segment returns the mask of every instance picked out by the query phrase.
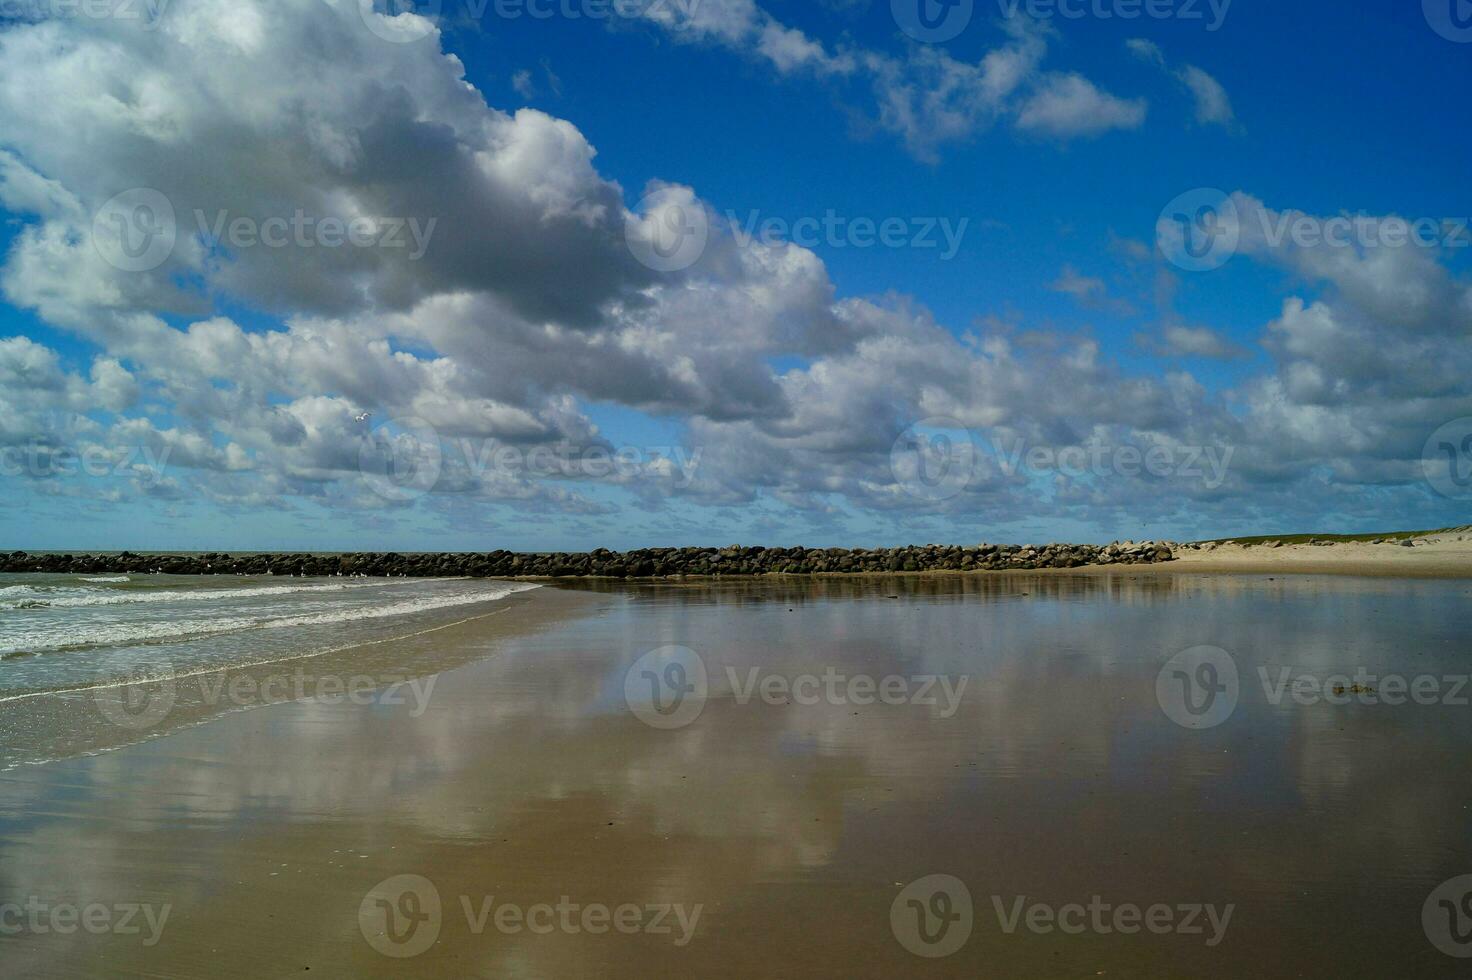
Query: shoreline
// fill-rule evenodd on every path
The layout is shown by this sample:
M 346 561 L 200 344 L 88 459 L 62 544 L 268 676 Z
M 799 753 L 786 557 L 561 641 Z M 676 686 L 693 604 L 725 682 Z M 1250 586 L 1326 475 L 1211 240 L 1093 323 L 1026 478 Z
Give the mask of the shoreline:
M 109 753 L 221 720 L 228 716 L 286 704 L 322 703 L 334 697 L 347 698 L 348 687 L 374 702 L 387 691 L 404 692 L 421 680 L 492 657 L 498 642 L 548 629 L 595 607 L 595 597 L 560 589 L 539 588 L 516 593 L 471 608 L 471 615 L 397 634 L 316 650 L 301 650 L 271 659 L 168 671 L 157 680 L 140 680 L 130 674 L 100 676 L 89 685 L 23 691 L 0 696 L 9 734 L 0 756 L 0 775 L 26 767 Z M 158 715 L 131 716 L 130 698 L 161 706 Z M 167 647 L 161 645 L 157 663 L 167 663 Z

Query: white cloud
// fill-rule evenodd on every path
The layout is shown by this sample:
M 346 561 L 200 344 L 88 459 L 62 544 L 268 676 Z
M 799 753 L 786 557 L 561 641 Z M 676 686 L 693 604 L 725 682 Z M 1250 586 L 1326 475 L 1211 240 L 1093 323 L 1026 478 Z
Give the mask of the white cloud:
M 708 0 L 685 10 L 678 5 L 654 5 L 647 16 L 681 41 L 719 45 L 765 58 L 782 76 L 807 72 L 825 78 L 857 78 L 868 82 L 878 127 L 898 135 L 915 157 L 934 161 L 942 145 L 969 139 L 1003 119 L 1016 118 L 1022 128 L 1061 138 L 1096 135 L 1110 128 L 1135 129 L 1144 118 L 1144 100 L 1122 100 L 1103 92 L 1080 76 L 1051 76 L 1040 73 L 1051 28 L 1024 18 L 1009 18 L 1002 24 L 1008 39 L 973 63 L 957 60 L 938 45 L 913 45 L 899 55 L 852 46 L 837 51 L 780 22 L 750 0 Z M 1087 117 L 1060 103 L 1069 98 L 1087 100 L 1094 114 Z
M 1178 74 L 1192 94 L 1195 102 L 1195 118 L 1198 123 L 1231 126 L 1236 120 L 1229 97 L 1221 84 L 1205 71 L 1193 65 L 1185 65 Z
M 1087 308 L 1107 310 L 1122 315 L 1129 315 L 1135 312 L 1133 305 L 1126 300 L 1111 296 L 1107 285 L 1101 277 L 1083 275 L 1071 265 L 1065 265 L 1056 280 L 1048 285 L 1050 290 L 1071 296 L 1081 305 Z
M 651 219 L 595 167 L 595 150 L 571 122 L 529 109 L 511 115 L 485 104 L 456 59 L 426 44 L 389 45 L 364 28 L 354 6 L 295 0 L 264 9 L 246 0 L 198 0 L 148 32 L 128 23 L 71 21 L 15 26 L 0 34 L 0 190 L 37 219 L 18 234 L 2 274 L 7 297 L 101 349 L 84 372 L 32 339 L 0 340 L 0 438 L 80 445 L 127 440 L 174 452 L 181 470 L 142 490 L 244 509 L 313 500 L 345 508 L 377 507 L 356 470 L 365 432 L 354 416 L 425 418 L 449 440 L 484 440 L 484 446 L 608 445 L 586 406 L 605 403 L 673 420 L 702 462 L 690 487 L 675 487 L 668 465 L 606 480 L 659 501 L 674 493 L 712 504 L 764 500 L 835 521 L 852 509 L 903 515 L 917 509 L 890 470 L 889 449 L 903 429 L 924 416 L 949 415 L 987 434 L 1057 447 L 1101 444 L 1233 446 L 1230 480 L 1218 489 L 1176 480 L 1167 494 L 1144 478 L 1058 483 L 1052 496 L 994 467 L 935 512 L 1005 521 L 1025 515 L 1158 516 L 1170 507 L 1237 515 L 1256 507 L 1323 508 L 1353 497 L 1358 482 L 1409 483 L 1429 423 L 1472 413 L 1468 291 L 1429 250 L 1304 249 L 1246 231 L 1241 251 L 1309 282 L 1315 295 L 1289 298 L 1263 335 L 1275 368 L 1218 398 L 1186 371 L 1151 377 L 1126 372 L 1091 337 L 987 324 L 960 339 L 905 297 L 839 297 L 821 259 L 802 247 L 738 241 L 718 220 L 700 260 L 679 273 L 657 274 L 635 261 L 625 242 Z M 885 125 L 922 146 L 926 126 L 948 141 L 1005 117 L 1025 131 L 1059 138 L 1141 125 L 1145 104 L 1111 97 L 1077 74 L 1040 74 L 1041 38 L 1026 32 L 972 66 L 930 48 L 901 61 L 854 54 L 885 94 Z M 421 261 L 302 247 L 215 252 L 189 237 L 159 269 L 126 273 L 107 264 L 89 241 L 91 211 L 123 188 L 153 185 L 185 216 L 195 208 L 256 216 L 289 210 L 438 216 L 441 230 Z M 569 485 L 474 466 L 476 458 L 451 453 L 443 480 L 465 500 L 592 515 L 610 506 Z M 749 37 L 762 16 L 744 5 L 702 5 L 701 37 Z M 1109 299 L 1102 279 L 1066 269 L 1054 287 L 1091 303 Z M 1216 348 L 1200 329 L 1170 323 L 1163 342 L 1204 357 Z M 1241 194 L 1234 198 L 1248 230 L 1289 217 Z M 279 322 L 247 329 L 215 307 L 279 310 Z M 711 214 L 693 188 L 653 186 Z M 1301 491 L 1326 470 L 1342 481 L 1321 494 Z
M 1205 327 L 1192 327 L 1176 324 L 1164 327 L 1157 351 L 1167 356 L 1198 357 L 1220 359 L 1227 359 L 1241 356 L 1244 351 L 1217 332 Z
M 1139 38 L 1132 38 L 1125 42 L 1127 49 L 1138 58 L 1155 63 L 1162 67 L 1167 66 L 1163 51 L 1158 44 L 1147 39 Z
M 1076 74 L 1050 74 L 1023 103 L 1016 122 L 1020 129 L 1060 138 L 1098 135 L 1113 129 L 1137 129 L 1143 124 L 1147 109 L 1143 99 L 1125 100 L 1101 91 L 1083 76 Z
M 809 68 L 820 74 L 846 74 L 854 70 L 855 60 L 848 54 L 831 55 L 826 52 L 821 44 L 811 40 L 800 31 L 769 22 L 762 28 L 757 44 L 757 50 L 772 62 L 780 72 L 789 73 Z
M 1187 64 L 1176 70 L 1170 67 L 1162 49 L 1154 42 L 1147 39 L 1135 38 L 1126 41 L 1126 48 L 1138 58 L 1156 65 L 1173 76 L 1193 97 L 1195 122 L 1202 125 L 1219 125 L 1229 129 L 1235 128 L 1238 124 L 1229 96 L 1219 81 L 1198 66 Z

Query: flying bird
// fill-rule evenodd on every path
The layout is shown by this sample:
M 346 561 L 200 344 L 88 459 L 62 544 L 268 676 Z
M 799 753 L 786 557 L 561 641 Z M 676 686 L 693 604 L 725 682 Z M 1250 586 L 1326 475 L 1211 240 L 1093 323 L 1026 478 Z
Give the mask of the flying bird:
M 369 419 L 372 413 L 367 411 L 355 416 L 355 422 L 362 423 Z

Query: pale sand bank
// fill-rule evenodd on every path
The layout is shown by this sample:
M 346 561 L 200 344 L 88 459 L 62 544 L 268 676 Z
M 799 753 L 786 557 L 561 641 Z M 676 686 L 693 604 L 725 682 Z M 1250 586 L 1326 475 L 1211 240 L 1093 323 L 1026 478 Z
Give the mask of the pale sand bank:
M 1155 565 L 1130 566 L 1123 571 L 1146 573 L 1320 574 L 1439 578 L 1472 577 L 1472 532 L 1459 531 L 1412 539 L 1410 548 L 1396 542 L 1377 544 L 1356 541 L 1325 544 L 1283 544 L 1275 548 L 1265 544 L 1247 547 L 1236 544 L 1202 546 L 1200 551 L 1185 546 L 1176 550 L 1176 561 Z M 1109 567 L 1089 570 L 1108 573 L 1120 571 Z

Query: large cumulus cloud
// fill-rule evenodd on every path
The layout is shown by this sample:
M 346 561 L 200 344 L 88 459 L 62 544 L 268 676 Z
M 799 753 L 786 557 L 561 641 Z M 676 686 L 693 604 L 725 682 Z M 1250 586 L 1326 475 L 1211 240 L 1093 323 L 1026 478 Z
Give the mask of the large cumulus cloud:
M 1158 376 L 1126 373 L 1089 335 L 983 321 L 959 337 L 915 300 L 899 295 L 839 297 L 820 258 L 796 245 L 748 240 L 726 228 L 694 188 L 656 182 L 627 190 L 599 174 L 594 150 L 574 124 L 531 109 L 509 114 L 487 105 L 432 29 L 405 16 L 365 20 L 356 0 L 208 1 L 172 6 L 152 28 L 125 20 L 52 20 L 11 26 L 0 34 L 0 203 L 26 218 L 2 272 L 5 297 L 97 348 L 91 363 L 68 369 L 54 351 L 22 337 L 0 343 L 0 434 L 10 443 L 142 445 L 171 456 L 174 474 L 136 490 L 240 509 L 294 506 L 301 499 L 370 511 L 406 504 L 369 493 L 359 463 L 366 425 L 360 418 L 412 418 L 485 448 L 571 444 L 615 450 L 619 437 L 593 422 L 590 405 L 613 406 L 672 423 L 700 467 L 691 474 L 660 459 L 592 479 L 639 494 L 651 506 L 678 497 L 694 506 L 745 507 L 759 502 L 818 523 L 863 511 L 898 523 L 918 513 L 958 520 L 1015 521 L 1033 515 L 1114 527 L 1145 519 L 1198 525 L 1263 518 L 1406 514 L 1435 503 L 1418 480 L 1418 456 L 1430 427 L 1472 410 L 1471 301 L 1431 249 L 1374 252 L 1296 247 L 1250 232 L 1281 216 L 1244 194 L 1242 257 L 1284 269 L 1303 295 L 1289 295 L 1261 339 L 1272 367 L 1226 393 L 1178 369 Z M 709 8 L 735 17 L 665 26 L 711 43 L 760 37 L 762 54 L 783 70 L 878 78 L 881 111 L 898 133 L 915 127 L 960 135 L 977 119 L 1010 114 L 1023 127 L 1060 135 L 1082 115 L 1136 126 L 1145 109 L 1100 94 L 1085 78 L 1039 70 L 1043 38 L 1016 27 L 1009 43 L 972 67 L 935 52 L 887 61 L 871 52 L 829 50 L 787 32 L 751 5 Z M 1232 450 L 1232 468 L 1214 483 L 1185 474 L 1019 472 L 990 455 L 977 467 L 971 486 L 943 499 L 916 499 L 890 465 L 892 446 L 916 420 L 941 416 L 971 429 L 991 445 Z M 341 217 L 412 218 L 435 227 L 423 255 L 377 247 L 233 247 L 212 242 L 196 228 L 195 211 L 261 220 L 298 213 Z M 93 242 L 93 218 L 113 196 L 138 186 L 168 198 L 179 222 L 173 251 L 160 264 L 135 272 L 111 264 Z M 475 453 L 448 454 L 436 489 L 514 507 L 606 515 L 588 482 L 477 466 Z M 638 260 L 636 244 L 658 231 L 668 208 L 709 225 L 709 244 L 689 268 L 659 272 Z M 380 35 L 396 28 L 432 30 L 423 43 L 391 44 Z

